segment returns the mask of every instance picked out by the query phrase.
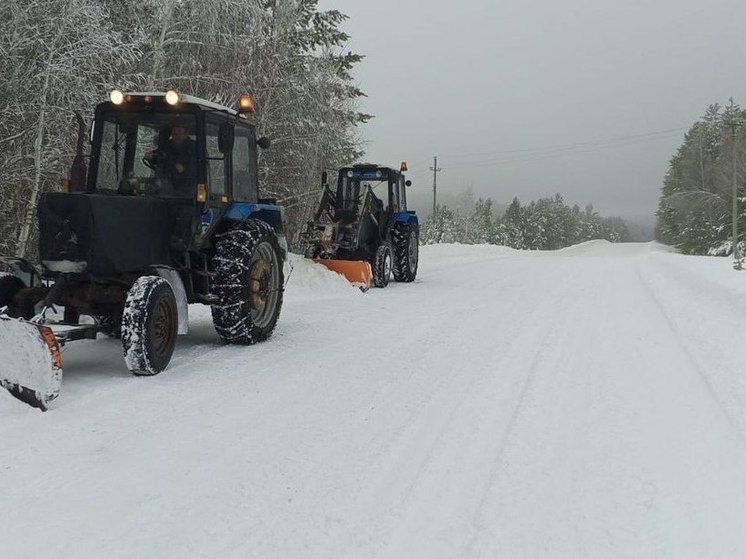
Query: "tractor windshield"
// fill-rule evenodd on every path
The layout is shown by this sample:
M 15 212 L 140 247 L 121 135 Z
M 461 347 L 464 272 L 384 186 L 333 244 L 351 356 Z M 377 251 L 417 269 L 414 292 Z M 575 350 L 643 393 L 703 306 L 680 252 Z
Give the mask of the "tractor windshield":
M 114 191 L 120 194 L 130 194 L 174 198 L 194 198 L 197 179 L 197 153 L 195 140 L 196 120 L 194 115 L 189 113 L 120 111 L 105 113 L 100 125 L 102 127 L 96 189 L 102 191 Z
M 357 209 L 362 202 L 366 187 L 370 187 L 377 198 L 387 197 L 387 189 L 388 181 L 361 179 L 356 178 L 342 177 L 338 189 L 336 204 L 338 209 L 350 210 Z

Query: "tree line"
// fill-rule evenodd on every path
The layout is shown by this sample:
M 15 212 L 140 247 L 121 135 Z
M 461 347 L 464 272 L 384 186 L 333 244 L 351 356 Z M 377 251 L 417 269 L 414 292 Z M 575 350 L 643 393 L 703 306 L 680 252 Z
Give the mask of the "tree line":
M 602 217 L 589 204 L 582 211 L 578 205 L 568 206 L 559 193 L 552 197 L 542 198 L 523 206 L 516 197 L 501 216 L 496 214 L 491 198 L 481 199 L 456 209 L 440 206 L 422 225 L 421 242 L 425 244 L 450 243 L 480 244 L 485 243 L 530 250 L 554 250 L 589 240 L 604 239 L 614 242 L 629 241 L 629 232 L 623 220 L 617 217 Z
M 734 177 L 739 190 L 743 186 L 746 171 L 746 134 L 739 125 L 746 122 L 746 113 L 732 101 L 725 107 L 715 104 L 709 106 L 702 117 L 689 128 L 682 143 L 671 159 L 663 183 L 657 212 L 656 237 L 659 241 L 674 246 L 685 254 L 712 255 L 725 255 L 733 253 L 731 237 Z M 739 238 L 743 239 L 743 231 L 746 224 L 743 193 L 736 196 Z M 742 239 L 738 244 L 743 254 Z
M 67 176 L 75 152 L 76 128 L 73 119 L 74 110 L 90 117 L 93 108 L 113 87 L 139 91 L 162 91 L 169 88 L 233 107 L 240 92 L 255 96 L 258 134 L 272 138 L 273 148 L 260 153 L 260 181 L 262 196 L 282 199 L 289 208 L 286 216 L 291 234 L 306 217 L 317 198 L 306 194 L 317 192 L 322 169 L 337 168 L 362 156 L 356 127 L 371 117 L 359 111 L 357 101 L 365 94 L 355 86 L 350 72 L 362 56 L 342 50 L 349 38 L 339 27 L 347 16 L 335 10 L 319 11 L 318 0 L 141 0 L 133 3 L 116 0 L 26 0 L 0 3 L 0 221 L 0 254 L 33 255 L 36 205 L 42 192 L 57 189 L 61 177 Z

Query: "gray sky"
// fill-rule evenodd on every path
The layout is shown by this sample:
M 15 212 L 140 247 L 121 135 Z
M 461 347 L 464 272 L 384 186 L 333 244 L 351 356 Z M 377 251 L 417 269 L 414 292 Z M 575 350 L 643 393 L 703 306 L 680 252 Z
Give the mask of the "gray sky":
M 683 139 L 683 131 L 713 102 L 727 103 L 729 97 L 746 106 L 746 0 L 463 0 L 459 2 L 398 0 L 321 0 L 320 8 L 340 10 L 351 18 L 342 27 L 352 38 L 347 48 L 365 55 L 355 74 L 367 96 L 361 109 L 377 117 L 362 129 L 366 142 L 367 160 L 391 164 L 407 159 L 414 188 L 423 206 L 432 196 L 432 155 L 439 156 L 438 190 L 457 193 L 470 185 L 477 195 L 491 196 L 498 203 L 509 202 L 516 194 L 523 202 L 560 192 L 569 203 L 592 203 L 603 215 L 653 215 L 668 160 Z

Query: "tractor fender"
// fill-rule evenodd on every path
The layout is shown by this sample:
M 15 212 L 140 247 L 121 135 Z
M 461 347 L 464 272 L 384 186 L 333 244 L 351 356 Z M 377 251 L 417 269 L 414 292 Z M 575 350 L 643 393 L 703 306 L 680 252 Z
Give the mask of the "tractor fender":
M 188 315 L 188 296 L 183 282 L 178 272 L 174 269 L 168 266 L 162 265 L 154 265 L 149 268 L 150 271 L 167 281 L 173 290 L 176 302 L 178 315 L 178 335 L 187 335 L 189 322 Z
M 277 236 L 282 253 L 283 260 L 287 258 L 288 249 L 288 245 L 284 229 L 284 209 L 280 206 L 274 204 L 258 203 L 248 203 L 234 202 L 229 207 L 223 217 L 225 219 L 241 222 L 251 219 L 256 219 L 265 222 L 271 226 Z
M 405 212 L 399 212 L 396 216 L 396 222 L 401 223 L 407 223 L 411 224 L 417 228 L 419 227 L 418 218 L 414 212 L 415 211 L 409 211 Z

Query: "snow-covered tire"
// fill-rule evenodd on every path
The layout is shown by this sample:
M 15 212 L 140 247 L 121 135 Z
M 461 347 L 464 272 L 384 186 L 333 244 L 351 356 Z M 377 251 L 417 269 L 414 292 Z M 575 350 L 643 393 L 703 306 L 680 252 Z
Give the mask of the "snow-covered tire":
M 392 233 L 392 239 L 394 258 L 393 276 L 396 281 L 401 282 L 412 282 L 416 277 L 418 267 L 419 255 L 419 241 L 416 228 L 408 224 L 397 224 Z
M 178 326 L 178 312 L 174 294 L 169 282 L 159 276 L 143 276 L 138 279 L 129 291 L 126 301 L 121 324 L 121 337 L 126 365 L 134 375 L 156 375 L 167 367 L 171 359 L 176 341 Z
M 391 245 L 387 242 L 383 242 L 378 248 L 375 255 L 372 272 L 373 285 L 379 288 L 383 288 L 387 286 L 390 280 L 393 266 L 393 255 Z
M 284 277 L 281 251 L 276 233 L 267 223 L 251 219 L 220 235 L 216 244 L 216 252 L 212 262 L 214 275 L 212 291 L 220 300 L 211 306 L 214 327 L 223 342 L 229 344 L 251 344 L 265 340 L 270 336 L 279 317 L 283 299 Z
M 13 274 L 5 273 L 0 273 L 0 308 L 8 306 L 12 307 L 11 303 L 18 292 L 26 286 L 21 279 Z M 11 315 L 15 314 L 13 308 L 9 308 L 8 310 Z

